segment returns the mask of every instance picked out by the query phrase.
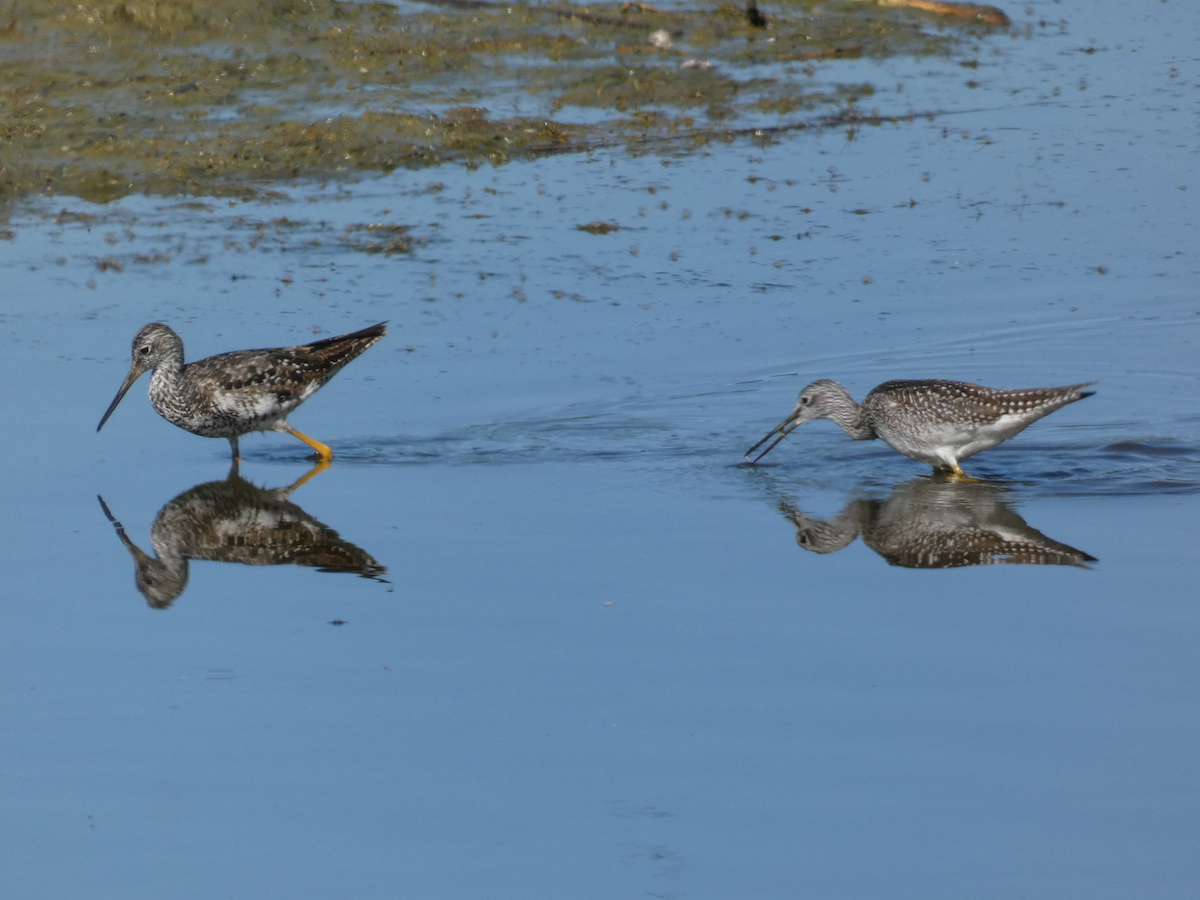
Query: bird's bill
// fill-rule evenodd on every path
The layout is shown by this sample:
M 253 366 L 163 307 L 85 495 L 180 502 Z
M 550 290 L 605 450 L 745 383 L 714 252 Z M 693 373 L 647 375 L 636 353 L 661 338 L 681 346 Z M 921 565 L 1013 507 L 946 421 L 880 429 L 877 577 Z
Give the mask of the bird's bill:
M 755 464 L 768 453 L 800 424 L 794 412 L 769 432 L 766 436 L 747 451 L 744 458 Z M 776 438 L 757 456 L 751 460 L 751 455 L 760 447 L 772 439 Z
M 130 369 L 120 388 L 112 402 L 104 414 L 97 428 L 97 433 L 101 430 L 103 426 L 134 382 L 148 369 L 135 364 Z

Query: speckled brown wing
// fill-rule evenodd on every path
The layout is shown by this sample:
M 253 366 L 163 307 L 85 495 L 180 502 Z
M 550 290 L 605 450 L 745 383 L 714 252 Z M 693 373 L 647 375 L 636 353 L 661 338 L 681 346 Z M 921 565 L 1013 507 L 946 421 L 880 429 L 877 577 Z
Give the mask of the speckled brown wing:
M 906 418 L 927 424 L 944 423 L 959 426 L 977 427 L 996 424 L 1003 416 L 1017 416 L 1026 425 L 1070 403 L 1091 395 L 1079 390 L 1093 382 L 1061 387 L 1018 390 L 1001 390 L 968 383 L 933 379 L 929 380 L 896 380 L 883 383 L 870 392 L 863 405 L 870 410 L 897 404 L 904 406 Z
M 200 360 L 187 365 L 188 376 L 212 384 L 224 392 L 244 392 L 247 396 L 274 394 L 283 407 L 297 405 L 326 383 L 343 367 L 387 334 L 385 322 L 359 331 L 295 347 L 236 351 Z

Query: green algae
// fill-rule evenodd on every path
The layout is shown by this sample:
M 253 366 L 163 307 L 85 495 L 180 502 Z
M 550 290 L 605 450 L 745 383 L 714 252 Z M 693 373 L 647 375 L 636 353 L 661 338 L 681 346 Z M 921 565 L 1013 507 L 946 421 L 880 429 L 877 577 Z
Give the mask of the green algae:
M 928 16 L 854 3 L 790 2 L 767 11 L 765 27 L 754 27 L 743 9 L 727 4 L 663 10 L 640 4 L 508 5 L 441 0 L 450 5 L 414 8 L 317 0 L 146 0 L 66 3 L 21 1 L 0 4 L 0 198 L 45 191 L 103 203 L 133 192 L 252 199 L 291 181 L 339 179 L 451 161 L 474 165 L 610 146 L 685 150 L 752 131 L 762 136 L 761 117 L 777 117 L 765 130 L 805 126 L 781 117 L 825 109 L 825 123 L 860 120 L 855 103 L 872 92 L 871 85 L 818 86 L 810 63 L 842 56 L 945 53 L 980 29 L 928 29 Z M 406 252 L 400 238 L 384 252 Z
M 607 222 L 598 220 L 587 224 L 581 224 L 576 226 L 577 230 L 596 235 L 603 235 L 616 232 L 620 230 L 619 224 L 615 221 L 611 221 Z

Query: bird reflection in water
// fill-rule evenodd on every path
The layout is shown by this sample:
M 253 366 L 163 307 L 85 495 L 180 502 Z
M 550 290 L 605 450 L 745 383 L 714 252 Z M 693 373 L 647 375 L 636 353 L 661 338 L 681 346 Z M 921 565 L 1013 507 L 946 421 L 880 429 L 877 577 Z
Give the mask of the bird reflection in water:
M 152 608 L 166 608 L 185 590 L 189 575 L 189 560 L 206 560 L 254 565 L 294 565 L 314 567 L 320 571 L 353 573 L 380 581 L 386 569 L 360 548 L 340 538 L 337 532 L 315 519 L 288 499 L 290 494 L 329 465 L 321 462 L 291 486 L 275 489 L 258 488 L 240 477 L 236 460 L 227 479 L 198 485 L 169 501 L 159 512 L 149 532 L 155 556 L 146 554 L 130 540 L 120 522 L 113 516 L 102 497 L 97 499 L 135 563 L 137 587 Z
M 811 519 L 785 499 L 778 506 L 794 526 L 798 546 L 821 555 L 842 550 L 861 535 L 865 544 L 894 566 L 913 568 L 943 568 L 1005 564 L 1060 565 L 1084 567 L 1097 559 L 1086 553 L 1048 538 L 1025 522 L 1004 499 L 1007 489 L 995 484 L 954 481 L 934 477 L 898 484 L 885 500 L 854 499 L 834 520 Z

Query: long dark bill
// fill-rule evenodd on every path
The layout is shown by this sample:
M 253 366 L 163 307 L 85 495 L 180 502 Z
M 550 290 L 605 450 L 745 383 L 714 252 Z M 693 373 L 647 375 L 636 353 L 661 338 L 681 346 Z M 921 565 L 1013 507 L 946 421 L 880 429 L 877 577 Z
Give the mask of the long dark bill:
M 97 433 L 101 430 L 103 426 L 129 389 L 133 384 L 147 369 L 135 364 L 130 369 L 126 377 L 114 399 L 104 414 L 97 428 Z
M 770 431 L 766 436 L 747 451 L 744 458 L 755 464 L 767 454 L 793 430 L 799 426 L 787 427 L 795 418 L 794 412 L 784 420 L 775 428 Z M 750 455 L 773 437 L 776 438 L 758 456 L 751 460 Z

